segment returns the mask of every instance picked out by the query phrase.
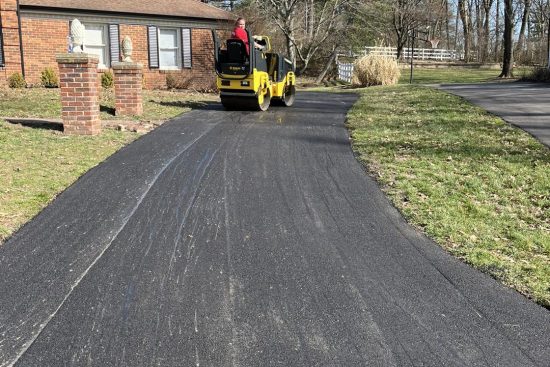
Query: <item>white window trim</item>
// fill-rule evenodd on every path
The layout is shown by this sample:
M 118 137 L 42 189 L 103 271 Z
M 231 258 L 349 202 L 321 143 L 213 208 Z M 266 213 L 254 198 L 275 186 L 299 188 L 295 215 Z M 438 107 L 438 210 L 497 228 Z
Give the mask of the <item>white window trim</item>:
M 183 62 L 182 61 L 182 46 L 181 33 L 179 28 L 169 27 L 157 27 L 157 33 L 159 61 L 159 70 L 181 70 Z M 161 66 L 161 60 L 160 56 L 161 52 L 160 39 L 160 34 L 161 30 L 168 30 L 175 31 L 176 35 L 176 43 L 177 47 L 170 48 L 176 50 L 176 60 L 177 66 Z M 169 48 L 161 48 L 166 50 Z
M 94 45 L 94 47 L 104 47 L 104 64 L 98 64 L 98 69 L 105 70 L 110 69 L 110 50 L 109 29 L 109 24 L 99 23 L 91 23 L 85 22 L 87 23 L 83 23 L 84 27 L 89 26 L 103 26 L 102 37 L 102 45 Z M 84 46 L 84 52 L 86 52 L 86 45 L 82 45 Z

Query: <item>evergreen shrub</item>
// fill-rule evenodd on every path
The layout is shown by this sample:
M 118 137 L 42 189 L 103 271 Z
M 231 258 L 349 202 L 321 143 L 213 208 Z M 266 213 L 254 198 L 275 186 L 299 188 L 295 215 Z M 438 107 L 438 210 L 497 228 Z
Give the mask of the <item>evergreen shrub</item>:
M 47 67 L 42 71 L 41 76 L 41 83 L 44 87 L 49 88 L 58 88 L 59 86 L 59 79 L 57 74 L 53 68 L 51 67 Z
M 26 87 L 26 83 L 24 78 L 21 73 L 18 72 L 12 73 L 8 79 L 8 84 L 10 88 L 24 88 Z
M 102 87 L 108 89 L 113 87 L 114 83 L 114 77 L 112 72 L 108 70 L 104 72 L 103 72 L 101 76 L 101 83 Z

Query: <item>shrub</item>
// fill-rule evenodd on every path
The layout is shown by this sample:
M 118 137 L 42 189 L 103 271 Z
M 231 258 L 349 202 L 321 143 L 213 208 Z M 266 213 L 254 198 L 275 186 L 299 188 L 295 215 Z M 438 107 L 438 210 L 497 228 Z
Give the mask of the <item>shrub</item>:
M 166 85 L 168 89 L 172 89 L 176 88 L 176 79 L 174 75 L 172 74 L 166 74 Z
M 184 75 L 178 74 L 169 73 L 167 74 L 166 75 L 166 85 L 168 89 L 186 89 L 190 86 L 193 79 L 193 77 L 189 77 Z
M 102 87 L 108 89 L 108 88 L 112 88 L 114 84 L 114 79 L 113 75 L 111 71 L 108 70 L 101 74 L 101 83 Z
M 546 68 L 536 68 L 536 69 L 526 76 L 521 79 L 524 80 L 535 81 L 542 82 L 550 82 L 550 69 Z
M 26 83 L 21 73 L 17 72 L 14 72 L 8 79 L 8 84 L 10 88 L 24 88 L 26 87 Z
M 54 69 L 50 67 L 48 67 L 42 71 L 41 76 L 41 83 L 44 87 L 51 88 L 55 88 L 59 87 L 59 79 Z
M 373 55 L 367 55 L 356 60 L 354 64 L 353 78 L 352 83 L 363 87 L 378 85 L 392 85 L 397 83 L 400 75 L 400 70 L 397 62 L 395 59 L 388 57 Z

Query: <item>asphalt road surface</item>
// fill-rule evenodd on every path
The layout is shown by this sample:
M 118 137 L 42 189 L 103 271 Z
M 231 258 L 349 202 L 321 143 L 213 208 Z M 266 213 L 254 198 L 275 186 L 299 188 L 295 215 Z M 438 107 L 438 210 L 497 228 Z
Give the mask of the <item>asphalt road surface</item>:
M 451 84 L 438 86 L 442 89 L 454 94 L 458 95 L 500 117 L 506 121 L 526 131 L 536 138 L 545 145 L 550 147 L 550 86 L 546 83 L 524 83 L 514 82 L 512 83 L 489 83 L 467 84 Z
M 343 121 L 356 96 L 300 93 L 293 108 L 271 108 L 266 113 L 222 111 L 217 105 L 179 117 L 131 144 L 82 177 L 0 248 L 0 366 L 319 366 L 550 366 L 550 312 L 458 261 L 407 225 L 353 156 Z

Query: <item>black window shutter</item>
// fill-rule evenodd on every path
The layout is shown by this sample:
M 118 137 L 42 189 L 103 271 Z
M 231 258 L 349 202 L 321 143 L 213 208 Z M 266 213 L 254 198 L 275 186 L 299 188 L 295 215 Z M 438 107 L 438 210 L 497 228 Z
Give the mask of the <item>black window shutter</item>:
M 191 29 L 187 28 L 183 28 L 181 29 L 182 35 L 182 55 L 183 67 L 186 68 L 191 68 L 192 66 L 192 46 Z
M 159 62 L 158 39 L 157 26 L 148 26 L 148 32 L 149 54 L 149 68 L 159 68 Z
M 4 64 L 4 58 L 3 41 L 3 37 L 2 28 L 0 25 L 0 66 L 3 66 Z
M 115 62 L 119 62 L 120 60 L 120 46 L 119 29 L 119 25 L 117 24 L 109 24 L 109 37 L 110 51 L 110 55 L 111 65 Z

